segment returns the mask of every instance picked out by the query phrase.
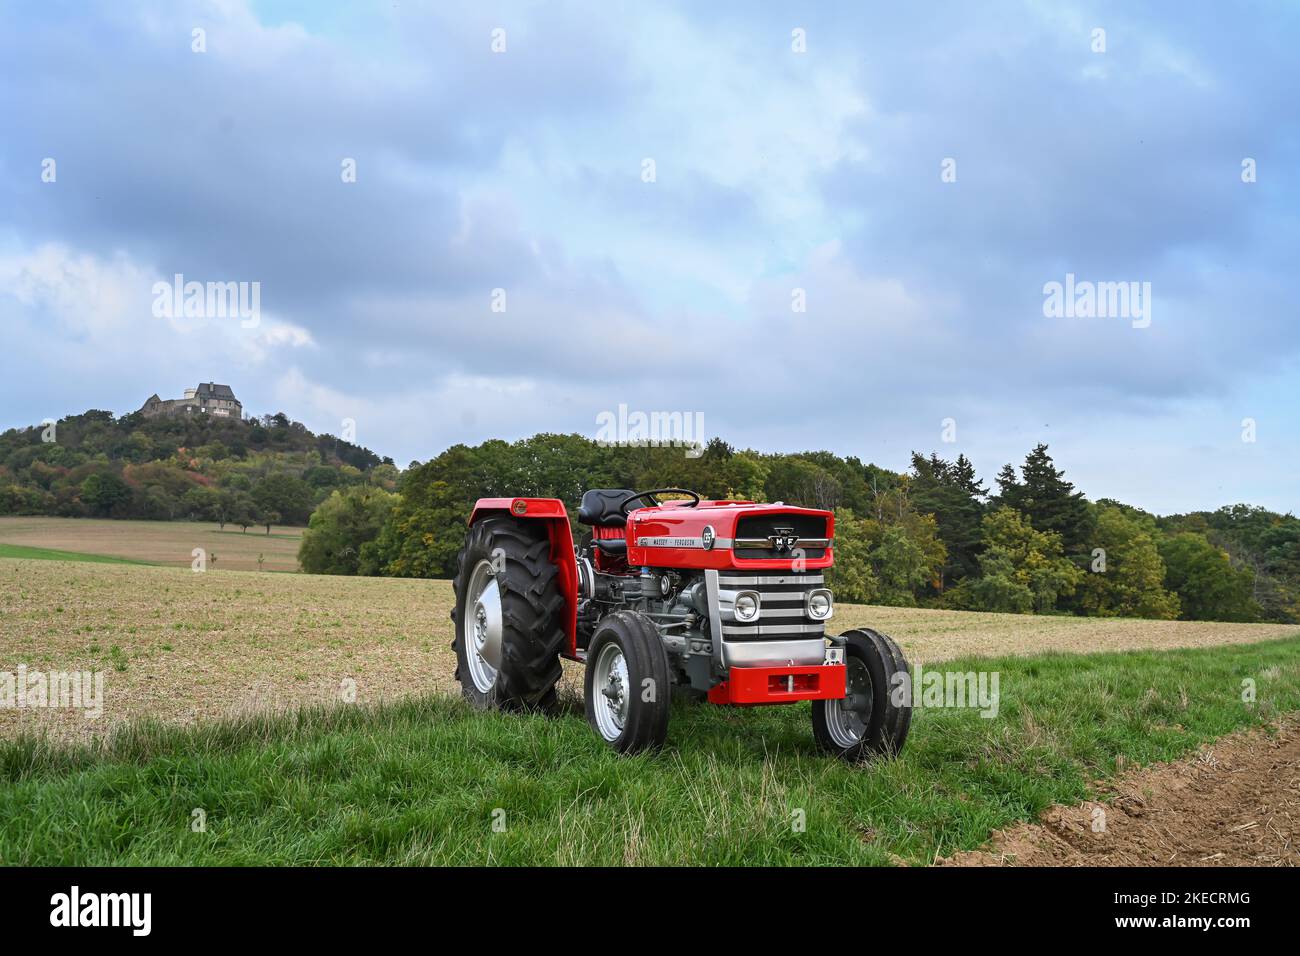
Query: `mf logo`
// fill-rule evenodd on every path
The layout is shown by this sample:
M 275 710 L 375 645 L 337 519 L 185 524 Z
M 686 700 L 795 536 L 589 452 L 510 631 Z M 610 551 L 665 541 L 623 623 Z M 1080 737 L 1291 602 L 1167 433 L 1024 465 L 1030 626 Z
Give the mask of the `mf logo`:
M 798 543 L 799 539 L 793 528 L 785 528 L 779 527 L 773 529 L 775 533 L 769 536 L 768 539 L 773 549 L 779 553 L 792 551 Z

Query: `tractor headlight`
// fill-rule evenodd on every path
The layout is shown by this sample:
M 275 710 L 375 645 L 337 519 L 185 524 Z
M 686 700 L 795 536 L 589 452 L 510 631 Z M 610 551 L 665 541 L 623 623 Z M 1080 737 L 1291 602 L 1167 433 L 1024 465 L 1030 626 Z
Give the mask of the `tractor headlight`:
M 761 608 L 760 595 L 754 591 L 741 591 L 736 594 L 733 606 L 733 612 L 736 620 L 747 623 L 758 619 Z
M 809 617 L 815 620 L 823 621 L 829 619 L 833 613 L 832 591 L 823 588 L 811 591 L 808 595 L 806 603 L 806 611 Z

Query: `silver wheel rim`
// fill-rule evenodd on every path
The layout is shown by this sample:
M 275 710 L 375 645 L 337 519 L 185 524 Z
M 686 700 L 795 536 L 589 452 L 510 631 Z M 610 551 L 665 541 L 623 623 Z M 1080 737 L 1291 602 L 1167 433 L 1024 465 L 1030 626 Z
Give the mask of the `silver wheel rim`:
M 601 649 L 594 664 L 592 689 L 593 697 L 592 708 L 599 731 L 606 740 L 613 741 L 621 737 L 627 718 L 630 693 L 628 669 L 625 657 L 617 644 L 610 642 Z
M 824 710 L 827 727 L 831 737 L 837 746 L 846 749 L 857 746 L 865 736 L 871 715 L 873 694 L 870 675 L 864 662 L 855 657 L 849 657 L 846 663 L 847 693 L 844 699 L 827 701 Z
M 466 661 L 474 687 L 482 693 L 487 693 L 495 684 L 501 662 L 503 622 L 500 590 L 491 561 L 483 560 L 474 567 L 467 590 L 467 618 L 464 622 Z

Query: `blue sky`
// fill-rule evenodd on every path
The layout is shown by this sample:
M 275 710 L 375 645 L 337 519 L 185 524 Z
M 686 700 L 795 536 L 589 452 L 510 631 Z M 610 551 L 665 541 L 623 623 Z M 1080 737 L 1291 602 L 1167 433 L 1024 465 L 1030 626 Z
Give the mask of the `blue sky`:
M 449 444 L 562 430 L 595 435 L 598 414 L 618 407 L 703 413 L 708 433 L 765 450 L 827 448 L 902 470 L 912 449 L 970 456 L 986 479 L 1041 440 L 1089 497 L 1116 497 L 1162 513 L 1246 501 L 1294 511 L 1300 494 L 1300 320 L 1296 287 L 1300 249 L 1300 5 L 1048 3 L 790 4 L 126 2 L 2 4 L 0 19 L 0 429 L 99 406 L 121 413 L 204 380 L 230 383 L 252 413 L 282 410 L 322 432 L 354 419 L 358 441 L 402 463 L 435 455 Z M 197 281 L 261 283 L 261 323 L 154 316 L 152 286 L 178 273 Z M 1070 273 L 1085 281 L 1151 283 L 1151 320 L 1045 317 L 1043 286 Z M 493 289 L 506 290 L 506 312 L 492 312 Z M 793 289 L 805 290 L 806 312 L 792 311 Z M 1243 419 L 1255 420 L 1255 442 L 1242 441 Z

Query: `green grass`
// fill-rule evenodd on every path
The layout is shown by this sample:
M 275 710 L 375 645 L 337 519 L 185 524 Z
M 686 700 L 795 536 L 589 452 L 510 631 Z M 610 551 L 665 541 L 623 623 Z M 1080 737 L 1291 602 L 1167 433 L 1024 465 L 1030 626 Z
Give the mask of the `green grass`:
M 622 759 L 601 745 L 578 712 L 554 718 L 472 713 L 459 702 L 439 697 L 373 708 L 340 707 L 185 728 L 133 724 L 98 745 L 72 749 L 30 739 L 0 745 L 0 861 L 23 865 L 151 864 L 884 864 L 900 859 L 916 863 L 983 843 L 992 829 L 1035 816 L 1050 804 L 1085 800 L 1092 780 L 1115 773 L 1117 757 L 1141 763 L 1178 758 L 1202 742 L 1300 709 L 1300 638 L 1211 649 L 951 662 L 944 669 L 999 671 L 1002 709 L 996 719 L 982 719 L 974 710 L 919 710 L 902 759 L 861 767 L 848 766 L 813 750 L 808 706 L 744 709 L 677 704 L 664 752 Z M 1249 706 L 1240 697 L 1243 678 L 1255 680 L 1259 699 Z M 196 807 L 206 813 L 206 833 L 190 829 Z M 802 810 L 807 829 L 792 825 Z
M 116 564 L 144 565 L 150 563 L 111 556 L 0 543 L 0 558 L 8 558 L 34 560 L 48 560 Z

